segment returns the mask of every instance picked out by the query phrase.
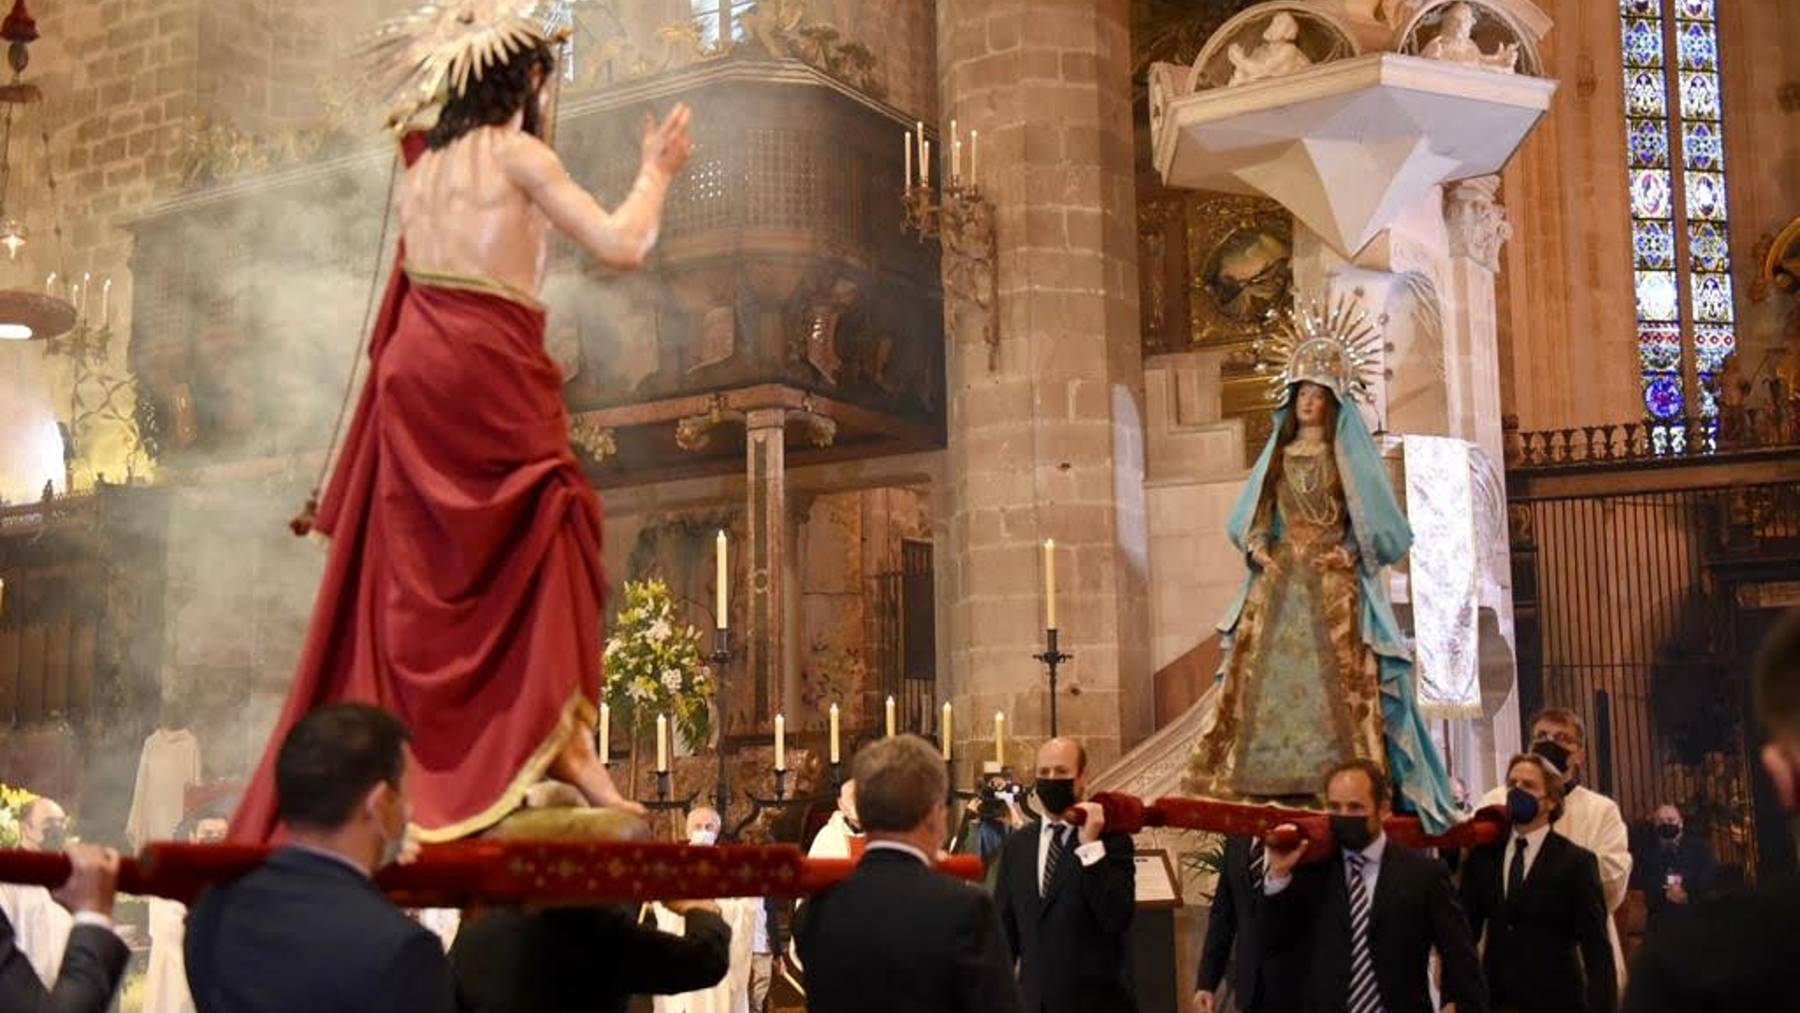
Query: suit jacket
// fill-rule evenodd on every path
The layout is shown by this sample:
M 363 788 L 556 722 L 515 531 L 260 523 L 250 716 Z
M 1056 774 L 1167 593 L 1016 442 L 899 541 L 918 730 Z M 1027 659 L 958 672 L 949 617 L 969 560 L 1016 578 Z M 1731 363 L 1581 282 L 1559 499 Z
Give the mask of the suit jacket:
M 1072 846 L 1062 859 L 1048 893 L 1040 897 L 1038 862 L 1041 821 L 1033 821 L 1010 835 L 1002 851 L 996 891 L 1002 927 L 1012 956 L 1018 961 L 1020 987 L 1026 1013 L 1104 1013 L 1136 1010 L 1129 930 L 1135 910 L 1134 846 L 1130 835 L 1103 834 L 1104 858 L 1084 867 Z
M 1748 1011 L 1790 1011 L 1800 1008 L 1800 991 L 1794 982 L 1800 969 L 1800 934 L 1791 930 L 1800 923 L 1800 873 L 1767 877 L 1754 893 L 1730 896 L 1700 903 L 1674 916 L 1647 939 L 1634 961 L 1624 1004 L 1625 1013 L 1744 1013 Z
M 187 974 L 193 999 L 200 1013 L 313 1013 L 327 1009 L 344 1013 L 402 1010 L 436 1013 L 454 1009 L 448 964 L 437 936 L 402 913 L 364 876 L 342 862 L 297 848 L 285 848 L 274 853 L 261 867 L 234 882 L 205 891 L 189 915 L 185 945 Z
M 17 948 L 13 926 L 4 914 L 0 914 L 0 1013 L 104 1013 L 109 1007 L 130 956 L 126 945 L 114 932 L 98 926 L 77 924 L 71 931 L 54 989 L 46 990 L 24 953 Z
M 945 1013 L 953 1011 L 1018 1013 L 1019 1000 L 991 899 L 984 892 L 932 870 L 911 855 L 887 849 L 869 850 L 846 881 L 812 899 L 800 912 L 795 938 L 803 966 L 808 1008 L 815 1013 Z
M 1249 1013 L 1283 1013 L 1300 1009 L 1306 969 L 1304 955 L 1291 948 L 1275 949 L 1265 926 L 1270 899 L 1264 895 L 1260 884 L 1253 884 L 1250 875 L 1250 838 L 1234 836 L 1227 840 L 1202 949 L 1197 987 L 1216 992 L 1227 971 L 1228 960 L 1236 951 L 1231 973 L 1232 995 L 1237 1006 Z
M 1717 880 L 1717 864 L 1708 840 L 1691 832 L 1684 832 L 1674 848 L 1664 847 L 1659 839 L 1647 834 L 1642 844 L 1633 853 L 1632 886 L 1644 893 L 1648 922 L 1653 929 L 1668 916 L 1681 910 L 1683 906 L 1668 901 L 1665 889 L 1668 875 L 1672 873 L 1681 876 L 1689 906 L 1709 896 Z
M 450 955 L 460 1009 L 468 1013 L 566 1013 L 570 1011 L 624 1011 L 633 994 L 678 994 L 718 985 L 729 969 L 731 931 L 719 916 L 699 910 L 687 914 L 685 935 L 677 936 L 637 922 L 635 907 L 606 906 L 535 909 L 490 908 L 460 927 Z
M 1428 955 L 1435 948 L 1441 957 L 1443 1002 L 1454 1002 L 1458 1013 L 1484 1013 L 1489 1009 L 1487 992 L 1467 921 L 1459 905 L 1445 865 L 1435 858 L 1401 848 L 1390 839 L 1383 851 L 1370 911 L 1369 942 L 1377 985 L 1385 1013 L 1433 1013 L 1427 979 Z M 1348 885 L 1341 856 L 1336 850 L 1328 860 L 1298 867 L 1286 888 L 1270 898 L 1271 945 L 1300 945 L 1309 956 L 1305 1009 L 1321 1012 L 1344 1010 L 1351 976 L 1351 917 Z
M 1511 855 L 1511 836 L 1472 852 L 1464 871 L 1460 895 L 1475 938 L 1488 933 L 1483 962 L 1494 1007 L 1538 1013 L 1613 1013 L 1617 1006 L 1618 986 L 1606 925 L 1607 917 L 1596 856 L 1552 831 L 1546 835 L 1520 888 L 1511 896 L 1505 895 L 1503 885 Z

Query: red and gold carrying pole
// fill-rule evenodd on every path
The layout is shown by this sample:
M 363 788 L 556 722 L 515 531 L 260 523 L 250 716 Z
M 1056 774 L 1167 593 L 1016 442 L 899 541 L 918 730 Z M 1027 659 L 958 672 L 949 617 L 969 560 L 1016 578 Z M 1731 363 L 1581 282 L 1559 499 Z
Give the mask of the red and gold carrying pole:
M 421 908 L 514 904 L 580 905 L 743 896 L 797 897 L 814 894 L 846 878 L 855 867 L 855 859 L 810 859 L 790 845 L 726 845 L 702 848 L 670 842 L 512 841 L 473 840 L 423 846 L 416 862 L 382 869 L 375 882 L 400 906 Z M 205 887 L 237 878 L 260 866 L 272 850 L 262 846 L 152 843 L 135 859 L 121 860 L 119 891 L 191 902 Z M 58 888 L 70 875 L 69 858 L 63 853 L 0 850 L 0 881 Z M 982 877 L 979 857 L 958 855 L 938 860 L 939 870 L 970 881 Z
M 1283 852 L 1299 844 L 1306 847 L 1301 862 L 1319 861 L 1330 854 L 1333 845 L 1329 815 L 1318 811 L 1200 798 L 1168 796 L 1149 803 L 1124 793 L 1098 793 L 1090 800 L 1101 805 L 1107 830 L 1134 834 L 1146 828 L 1164 827 L 1204 831 L 1229 835 L 1262 837 L 1269 848 Z M 1383 832 L 1398 845 L 1412 849 L 1475 848 L 1501 839 L 1510 825 L 1503 809 L 1488 806 L 1440 835 L 1427 834 L 1416 816 L 1391 815 L 1383 821 Z M 1085 822 L 1086 813 L 1078 809 L 1070 811 L 1064 818 L 1076 826 Z

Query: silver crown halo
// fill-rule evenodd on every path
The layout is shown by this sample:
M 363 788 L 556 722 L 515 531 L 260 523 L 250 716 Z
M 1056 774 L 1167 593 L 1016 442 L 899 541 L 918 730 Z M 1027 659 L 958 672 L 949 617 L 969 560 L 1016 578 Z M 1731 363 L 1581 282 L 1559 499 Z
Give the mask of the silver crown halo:
M 485 71 L 537 43 L 562 43 L 569 35 L 568 27 L 549 28 L 557 5 L 547 0 L 451 0 L 425 3 L 380 25 L 363 48 L 374 86 L 390 105 L 388 126 L 401 131 L 428 126 L 444 103 L 480 79 Z
M 1273 332 L 1253 345 L 1258 372 L 1269 374 L 1269 400 L 1283 403 L 1293 384 L 1311 381 L 1331 389 L 1340 401 L 1351 400 L 1374 404 L 1373 382 L 1382 369 L 1381 356 L 1385 348 L 1382 330 L 1387 319 L 1371 320 L 1354 297 L 1340 294 L 1328 307 L 1301 298 L 1275 318 Z

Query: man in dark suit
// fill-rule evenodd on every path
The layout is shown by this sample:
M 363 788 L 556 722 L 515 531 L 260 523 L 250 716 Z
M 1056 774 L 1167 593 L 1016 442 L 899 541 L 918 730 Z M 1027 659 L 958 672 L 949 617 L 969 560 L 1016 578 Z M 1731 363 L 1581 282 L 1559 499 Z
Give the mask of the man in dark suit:
M 288 829 L 288 844 L 241 880 L 205 891 L 190 914 L 186 939 L 186 964 L 191 994 L 200 1013 L 354 1013 L 399 1010 L 433 1013 L 454 1009 L 448 964 L 437 936 L 405 916 L 370 882 L 372 873 L 396 858 L 404 846 L 409 809 L 404 783 L 407 730 L 394 716 L 371 706 L 344 704 L 318 708 L 295 725 L 281 747 L 275 766 L 279 816 Z
M 1027 1013 L 1109 1013 L 1136 1010 L 1129 933 L 1135 909 L 1134 845 L 1129 834 L 1107 834 L 1100 805 L 1081 801 L 1086 789 L 1086 751 L 1073 740 L 1058 738 L 1044 742 L 1036 757 L 1035 806 L 1044 817 L 1012 833 L 1003 848 L 996 885 L 1001 921 L 1011 953 L 1018 962 L 1020 987 Z M 1086 818 L 1079 830 L 1063 820 L 1064 813 L 1079 806 Z
M 1304 957 L 1291 949 L 1272 949 L 1265 924 L 1268 902 L 1263 885 L 1267 869 L 1267 852 L 1260 838 L 1234 836 L 1227 839 L 1202 949 L 1198 987 L 1191 1003 L 1192 1013 L 1213 1013 L 1220 1008 L 1217 995 L 1230 963 L 1231 996 L 1237 1008 L 1247 1013 L 1293 1013 L 1300 1009 L 1305 971 Z
M 24 953 L 17 948 L 13 925 L 0 913 L 0 1013 L 104 1013 L 110 1006 L 130 955 L 126 946 L 114 931 L 111 919 L 119 865 L 117 852 L 91 845 L 79 844 L 70 847 L 71 876 L 54 897 L 75 915 L 54 987 L 47 990 Z
M 1800 935 L 1791 929 L 1800 923 L 1800 873 L 1765 874 L 1754 893 L 1698 903 L 1648 937 L 1632 968 L 1625 1003 L 1626 1013 L 1711 1013 L 1795 1009 L 1800 1001 Z M 1775 795 L 1800 833 L 1800 751 L 1800 610 L 1792 610 L 1777 623 L 1758 655 L 1753 680 L 1757 718 L 1768 739 L 1760 754 Z
M 858 816 L 868 842 L 865 854 L 848 880 L 817 896 L 801 910 L 795 934 L 810 1011 L 817 1013 L 950 1013 L 954 1011 L 1016 1013 L 1019 1007 L 990 898 L 983 891 L 934 871 L 932 861 L 947 831 L 948 776 L 940 753 L 921 737 L 904 735 L 881 739 L 861 749 L 853 762 Z
M 1648 835 L 1641 838 L 1633 851 L 1632 886 L 1642 892 L 1647 906 L 1647 932 L 1653 932 L 1670 916 L 1712 893 L 1717 879 L 1717 861 L 1705 836 L 1686 833 L 1682 813 L 1676 805 L 1664 803 L 1654 811 Z
M 1472 852 L 1464 868 L 1460 897 L 1477 941 L 1486 927 L 1484 970 L 1494 1010 L 1521 1013 L 1613 1013 L 1617 1006 L 1618 986 L 1606 925 L 1607 915 L 1596 856 L 1552 831 L 1552 821 L 1560 814 L 1564 796 L 1561 774 L 1538 754 L 1520 754 L 1510 760 L 1507 781 L 1512 833 L 1501 840 Z
M 1304 1009 L 1316 1011 L 1431 1013 L 1432 1003 L 1427 978 L 1428 955 L 1435 948 L 1441 957 L 1444 1009 L 1464 1013 L 1485 1013 L 1489 1001 L 1468 924 L 1458 903 L 1446 867 L 1437 859 L 1393 845 L 1382 832 L 1381 822 L 1390 812 L 1387 773 L 1371 762 L 1359 760 L 1342 764 L 1327 775 L 1325 795 L 1335 845 L 1327 860 L 1300 867 L 1301 847 L 1271 852 L 1264 890 L 1271 897 L 1270 924 L 1275 945 L 1299 945 L 1310 957 Z

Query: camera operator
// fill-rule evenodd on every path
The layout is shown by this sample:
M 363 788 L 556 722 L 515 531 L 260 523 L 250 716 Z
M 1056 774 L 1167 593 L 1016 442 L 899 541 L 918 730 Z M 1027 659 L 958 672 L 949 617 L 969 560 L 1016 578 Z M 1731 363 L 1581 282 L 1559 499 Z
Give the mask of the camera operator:
M 1025 825 L 1027 819 L 1017 802 L 1022 790 L 996 761 L 987 761 L 984 765 L 981 779 L 973 796 L 968 799 L 951 849 L 954 853 L 979 855 L 990 878 L 1007 834 Z

